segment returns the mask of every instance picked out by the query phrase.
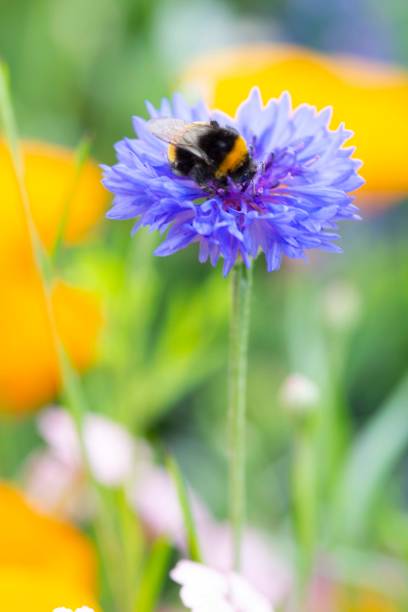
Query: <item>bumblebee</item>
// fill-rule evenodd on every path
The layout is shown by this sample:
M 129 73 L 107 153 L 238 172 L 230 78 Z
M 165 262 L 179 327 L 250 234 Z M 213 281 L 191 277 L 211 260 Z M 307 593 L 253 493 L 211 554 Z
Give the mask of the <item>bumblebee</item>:
M 186 122 L 180 119 L 168 118 L 159 118 L 150 120 L 148 125 L 152 134 L 168 144 L 168 160 L 174 172 L 179 175 L 189 177 L 201 186 L 206 187 L 213 185 L 223 185 L 227 183 L 227 177 L 231 178 L 234 182 L 245 185 L 252 179 L 256 170 L 255 164 L 251 158 L 245 141 L 238 131 L 230 127 L 221 127 L 216 121 L 204 122 Z

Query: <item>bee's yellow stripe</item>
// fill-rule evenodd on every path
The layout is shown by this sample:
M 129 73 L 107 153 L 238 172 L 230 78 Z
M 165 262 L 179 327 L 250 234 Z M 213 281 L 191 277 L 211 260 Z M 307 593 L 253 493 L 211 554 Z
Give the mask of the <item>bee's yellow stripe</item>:
M 168 147 L 168 153 L 167 151 L 168 157 L 168 159 L 170 163 L 174 163 L 176 160 L 176 149 L 175 145 L 171 144 Z
M 215 174 L 216 178 L 221 178 L 225 176 L 239 167 L 243 162 L 248 153 L 247 146 L 245 140 L 241 136 L 237 136 L 233 147 L 227 155 L 219 166 Z

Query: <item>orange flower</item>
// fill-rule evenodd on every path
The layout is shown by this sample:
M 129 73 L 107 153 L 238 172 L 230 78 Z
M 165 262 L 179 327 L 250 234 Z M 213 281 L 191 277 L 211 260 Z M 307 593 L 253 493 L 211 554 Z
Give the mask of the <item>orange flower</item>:
M 98 166 L 92 161 L 86 161 L 78 177 L 74 153 L 70 150 L 44 143 L 34 142 L 23 142 L 21 149 L 25 173 L 24 179 L 35 224 L 43 245 L 48 249 L 52 247 L 58 234 L 60 225 L 63 221 L 67 205 L 64 240 L 67 245 L 76 244 L 85 238 L 101 217 L 107 203 L 107 194 L 100 182 L 101 175 Z M 7 232 L 4 237 L 9 247 L 13 245 L 14 251 L 26 247 L 26 236 L 22 229 L 21 220 L 19 216 L 20 196 L 8 150 L 4 141 L 0 141 L 0 172 L 2 224 L 7 225 Z
M 9 282 L 0 302 L 0 334 L 1 338 L 0 357 L 0 400 L 3 407 L 14 412 L 24 412 L 48 401 L 56 394 L 60 382 L 57 357 L 44 297 L 39 277 L 27 277 L 24 283 Z M 92 362 L 95 356 L 97 340 L 102 323 L 99 300 L 93 294 L 58 281 L 52 288 L 52 304 L 60 338 L 72 360 L 78 368 L 84 368 Z
M 3 288 L 0 304 L 0 408 L 14 412 L 23 412 L 34 408 L 51 399 L 59 388 L 59 372 L 54 340 L 42 282 L 35 264 L 27 223 L 23 209 L 20 191 L 8 149 L 5 144 L 0 142 L 0 204 L 2 220 L 0 228 L 0 278 Z M 84 238 L 101 214 L 107 197 L 100 183 L 99 171 L 93 162 L 87 162 L 78 178 L 73 153 L 47 145 L 30 143 L 22 147 L 25 171 L 25 180 L 30 206 L 39 235 L 46 248 L 50 249 L 56 240 L 62 220 L 66 216 L 63 239 L 69 245 Z M 96 342 L 102 321 L 99 301 L 94 295 L 56 280 L 52 289 L 51 301 L 58 333 L 75 366 L 85 368 L 94 360 Z
M 82 534 L 73 527 L 48 516 L 39 513 L 30 506 L 19 492 L 4 483 L 0 485 L 0 595 L 1 609 L 17 612 L 47 612 L 60 605 L 67 605 L 75 608 L 85 604 L 95 608 L 95 585 L 96 565 L 93 551 L 90 544 Z
M 408 105 L 408 72 L 352 57 L 325 56 L 300 47 L 265 45 L 218 52 L 194 62 L 181 79 L 184 88 L 204 95 L 209 104 L 232 114 L 254 85 L 259 86 L 265 101 L 280 94 L 284 90 L 290 91 L 295 106 L 305 102 L 320 108 L 330 105 L 334 107 L 333 128 L 342 120 L 356 133 L 351 143 L 357 146 L 358 157 L 364 161 L 362 173 L 368 184 L 361 189 L 361 196 L 370 196 L 370 206 L 374 198 L 380 202 L 385 199 L 389 201 L 408 193 L 408 175 L 405 162 L 408 158 L 408 123 L 405 118 Z

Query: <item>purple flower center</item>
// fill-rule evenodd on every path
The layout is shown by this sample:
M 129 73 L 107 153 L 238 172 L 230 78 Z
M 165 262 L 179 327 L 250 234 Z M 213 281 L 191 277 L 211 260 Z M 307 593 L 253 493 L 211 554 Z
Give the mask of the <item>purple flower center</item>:
M 222 208 L 226 211 L 248 212 L 253 211 L 260 214 L 268 213 L 269 206 L 274 204 L 267 198 L 275 190 L 286 187 L 285 180 L 298 176 L 305 175 L 305 168 L 297 162 L 297 155 L 294 149 L 285 148 L 268 154 L 264 161 L 258 161 L 255 175 L 251 179 L 244 182 L 237 182 L 228 177 L 226 186 L 215 182 L 208 184 L 205 190 L 208 195 L 215 197 L 221 202 Z
M 177 118 L 187 122 L 215 120 L 238 131 L 246 141 L 256 171 L 252 177 L 237 181 L 230 177 L 223 184 L 215 180 L 200 185 L 189 178 L 174 174 L 167 160 L 165 144 L 151 135 L 144 119 L 134 118 L 138 138 L 134 140 L 125 139 L 116 145 L 118 163 L 111 167 L 104 166 L 104 183 L 115 195 L 113 207 L 107 215 L 113 219 L 135 218 L 134 232 L 144 225 L 168 234 L 155 253 L 161 256 L 169 255 L 198 242 L 200 263 L 209 260 L 214 267 L 220 258 L 224 260 L 223 271 L 226 276 L 237 260 L 242 259 L 247 267 L 262 251 L 269 271 L 278 270 L 283 256 L 302 259 L 310 248 L 339 253 L 337 223 L 345 219 L 359 219 L 358 210 L 354 204 L 352 192 L 364 183 L 358 173 L 361 163 L 352 157 L 353 148 L 343 145 L 352 135 L 342 124 L 335 130 L 330 129 L 331 109 L 319 111 L 306 104 L 292 110 L 289 94 L 285 93 L 278 99 L 263 104 L 258 90 L 254 89 L 240 107 L 234 120 L 218 112 L 211 113 L 201 102 L 191 107 L 177 94 L 171 102 L 165 100 L 159 109 L 148 106 L 151 118 Z

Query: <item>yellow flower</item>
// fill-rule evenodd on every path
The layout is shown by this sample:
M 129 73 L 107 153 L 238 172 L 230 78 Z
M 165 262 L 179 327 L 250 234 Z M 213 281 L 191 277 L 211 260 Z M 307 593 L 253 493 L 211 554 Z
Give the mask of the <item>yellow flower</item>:
M 75 608 L 85 604 L 95 608 L 96 567 L 93 549 L 84 536 L 73 527 L 48 516 L 39 513 L 30 506 L 19 492 L 4 483 L 0 487 L 0 608 L 12 612 L 47 612 L 62 604 Z
M 33 275 L 25 280 L 24 284 L 8 282 L 6 290 L 0 301 L 0 334 L 1 338 L 0 357 L 0 401 L 3 408 L 13 412 L 24 412 L 42 404 L 51 399 L 57 393 L 59 382 L 58 363 L 43 293 L 39 278 Z M 78 368 L 84 368 L 92 362 L 95 356 L 96 344 L 102 322 L 99 300 L 92 294 L 59 281 L 54 284 L 52 292 L 52 304 L 60 338 L 72 360 Z
M 192 64 L 182 77 L 182 85 L 185 89 L 202 94 L 210 105 L 232 114 L 254 85 L 259 86 L 265 101 L 280 94 L 284 90 L 290 91 L 295 106 L 305 102 L 320 108 L 330 105 L 334 107 L 333 128 L 343 121 L 356 133 L 350 143 L 357 146 L 358 156 L 364 163 L 362 174 L 367 182 L 359 194 L 369 196 L 371 204 L 375 200 L 380 202 L 385 198 L 389 201 L 408 193 L 408 174 L 406 167 L 408 156 L 408 123 L 406 119 L 408 104 L 408 72 L 356 58 L 323 55 L 298 47 L 278 45 L 265 45 L 221 51 L 198 60 Z
M 0 281 L 2 285 L 2 297 L 0 304 L 0 409 L 15 412 L 23 412 L 33 409 L 52 398 L 59 387 L 59 369 L 42 282 L 35 264 L 27 223 L 23 210 L 21 195 L 9 152 L 4 142 L 0 142 L 0 209 L 2 222 L 0 226 Z M 29 143 L 22 146 L 25 171 L 25 183 L 29 198 L 29 203 L 39 235 L 46 248 L 52 247 L 58 234 L 61 222 L 66 214 L 64 241 L 70 245 L 83 239 L 101 215 L 106 201 L 106 195 L 100 184 L 99 170 L 93 162 L 87 162 L 77 178 L 73 154 L 61 149 L 39 143 Z M 51 301 L 58 333 L 75 366 L 80 369 L 88 366 L 95 357 L 96 342 L 102 323 L 100 303 L 97 297 L 81 289 L 56 281 L 52 289 Z
M 65 209 L 68 203 L 67 217 L 65 223 L 64 240 L 67 245 L 76 244 L 85 238 L 101 217 L 106 206 L 107 194 L 100 181 L 101 175 L 98 166 L 92 161 L 86 161 L 78 177 L 74 152 L 64 148 L 40 142 L 23 142 L 21 148 L 25 173 L 24 180 L 30 203 L 31 210 L 38 233 L 44 246 L 49 249 L 53 246 L 65 214 Z M 26 237 L 22 231 L 19 201 L 20 197 L 7 146 L 4 141 L 0 141 L 0 162 L 1 210 L 3 224 L 8 226 L 5 239 L 9 247 L 13 247 L 15 253 L 26 248 Z

